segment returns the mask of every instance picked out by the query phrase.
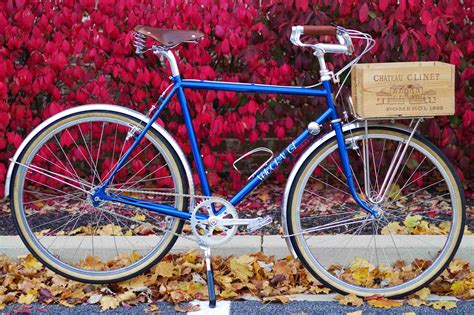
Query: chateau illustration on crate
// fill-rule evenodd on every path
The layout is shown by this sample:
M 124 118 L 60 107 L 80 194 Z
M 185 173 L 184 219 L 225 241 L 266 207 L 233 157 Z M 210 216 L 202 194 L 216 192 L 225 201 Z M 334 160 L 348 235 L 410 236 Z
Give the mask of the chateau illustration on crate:
M 377 105 L 405 105 L 403 104 L 416 105 L 431 104 L 436 103 L 436 91 L 432 90 L 424 91 L 423 86 L 419 85 L 396 85 L 391 87 L 388 91 L 384 90 L 376 93 L 377 97 Z
M 355 66 L 352 78 L 353 99 L 355 112 L 361 117 L 368 118 L 394 118 L 450 115 L 454 114 L 454 65 L 438 62 L 409 62 L 405 63 L 393 63 L 363 64 Z

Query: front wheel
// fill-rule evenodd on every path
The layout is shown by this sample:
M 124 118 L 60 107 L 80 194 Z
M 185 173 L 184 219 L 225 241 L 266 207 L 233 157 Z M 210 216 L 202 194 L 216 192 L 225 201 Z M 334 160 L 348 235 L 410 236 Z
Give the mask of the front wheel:
M 182 228 L 183 221 L 133 206 L 112 202 L 96 203 L 92 198 L 93 192 L 106 180 L 121 158 L 135 140 L 134 136 L 143 128 L 144 123 L 131 115 L 106 107 L 99 109 L 85 106 L 54 120 L 40 131 L 27 145 L 17 160 L 12 174 L 11 199 L 12 214 L 19 233 L 23 241 L 34 256 L 49 268 L 64 276 L 82 282 L 107 283 L 125 280 L 145 271 L 158 261 L 170 250 Z M 188 198 L 183 196 L 189 193 L 189 185 L 183 165 L 169 141 L 156 128 L 150 128 L 139 144 L 108 185 L 108 192 L 156 203 L 166 204 L 188 212 Z
M 291 243 L 297 255 L 308 270 L 325 285 L 341 293 L 351 293 L 361 296 L 381 295 L 395 298 L 405 296 L 425 286 L 442 272 L 454 256 L 462 238 L 465 219 L 465 204 L 462 187 L 453 168 L 441 151 L 423 137 L 416 135 L 412 138 L 383 200 L 379 198 L 395 152 L 403 148 L 410 135 L 397 129 L 381 127 L 370 127 L 367 133 L 363 128 L 345 132 L 345 137 L 357 192 L 362 199 L 373 208 L 377 208 L 380 216 L 372 217 L 357 205 L 349 192 L 341 164 L 336 138 L 329 139 L 309 155 L 297 172 L 289 192 L 287 207 L 287 226 Z

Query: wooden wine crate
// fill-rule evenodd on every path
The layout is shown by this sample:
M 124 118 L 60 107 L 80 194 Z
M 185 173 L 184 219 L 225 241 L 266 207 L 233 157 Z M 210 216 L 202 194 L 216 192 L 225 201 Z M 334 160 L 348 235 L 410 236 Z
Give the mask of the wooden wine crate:
M 352 97 L 355 111 L 361 118 L 390 118 L 413 117 L 427 117 L 445 115 L 453 115 L 455 110 L 454 91 L 455 87 L 454 76 L 454 65 L 440 62 L 402 62 L 398 63 L 355 64 L 352 74 Z

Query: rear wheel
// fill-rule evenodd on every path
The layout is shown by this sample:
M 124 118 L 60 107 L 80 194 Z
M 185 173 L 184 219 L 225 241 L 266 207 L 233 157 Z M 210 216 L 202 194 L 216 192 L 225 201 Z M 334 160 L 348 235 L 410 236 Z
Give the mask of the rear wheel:
M 46 127 L 28 144 L 17 161 L 12 176 L 11 204 L 14 220 L 21 237 L 34 256 L 51 269 L 65 276 L 81 282 L 106 283 L 128 279 L 148 269 L 168 252 L 176 240 L 176 233 L 181 233 L 183 221 L 139 208 L 118 203 L 105 202 L 98 205 L 91 200 L 92 193 L 109 175 L 119 160 L 134 141 L 133 130 L 144 128 L 142 123 L 135 118 L 125 114 L 104 110 L 83 110 L 57 120 Z M 107 188 L 109 192 L 157 203 L 166 204 L 188 212 L 188 198 L 184 197 L 189 188 L 184 168 L 172 146 L 159 132 L 151 128 Z
M 453 257 L 460 243 L 463 233 L 465 218 L 465 204 L 462 187 L 453 168 L 441 151 L 422 137 L 415 135 L 410 143 L 385 197 L 381 200 L 377 199 L 395 152 L 399 148 L 403 148 L 410 134 L 395 129 L 378 127 L 369 129 L 367 134 L 364 128 L 344 133 L 357 191 L 362 200 L 381 212 L 380 218 L 373 218 L 359 207 L 350 195 L 340 161 L 336 139 L 330 139 L 318 148 L 306 159 L 297 173 L 289 192 L 287 208 L 287 223 L 291 242 L 298 256 L 309 271 L 323 283 L 335 290 L 344 293 L 352 293 L 362 296 L 381 295 L 389 297 L 400 297 L 411 293 L 426 285 L 442 272 Z M 364 163 L 368 160 L 370 167 L 368 180 L 364 180 Z M 367 143 L 368 159 L 364 160 L 363 143 Z

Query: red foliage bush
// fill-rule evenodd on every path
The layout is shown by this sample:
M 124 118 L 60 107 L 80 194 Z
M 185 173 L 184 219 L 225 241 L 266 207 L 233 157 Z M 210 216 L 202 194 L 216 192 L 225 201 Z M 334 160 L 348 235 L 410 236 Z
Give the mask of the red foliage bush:
M 289 0 L 267 5 L 254 0 L 222 1 L 199 0 L 191 2 L 147 0 L 87 0 L 73 1 L 6 0 L 0 4 L 0 169 L 0 197 L 3 191 L 7 162 L 26 134 L 46 118 L 72 106 L 88 103 L 115 103 L 144 112 L 169 83 L 166 68 L 152 55 L 141 57 L 134 54 L 130 32 L 136 24 L 168 28 L 201 30 L 207 37 L 197 45 L 185 45 L 176 49 L 182 74 L 186 78 L 209 79 L 219 78 L 223 80 L 287 85 L 315 83 L 318 79 L 318 66 L 310 52 L 294 47 L 289 41 L 290 26 L 300 24 L 336 24 L 370 33 L 378 41 L 371 54 L 365 56 L 365 62 L 440 60 L 456 64 L 456 116 L 433 119 L 426 126 L 432 140 L 444 150 L 466 183 L 474 175 L 474 112 L 472 106 L 474 69 L 472 63 L 474 52 L 472 18 L 473 0 L 438 0 L 435 4 L 430 0 L 388 0 L 375 1 Z M 266 136 L 286 137 L 296 135 L 322 107 L 319 101 L 300 98 L 280 99 L 273 96 L 260 96 L 211 91 L 207 92 L 187 91 L 187 97 L 191 105 L 194 124 L 202 149 L 211 184 L 218 182 L 220 173 L 235 159 L 233 151 L 212 152 L 226 137 L 234 137 L 251 143 Z M 161 122 L 174 134 L 186 153 L 190 152 L 184 127 L 180 119 L 180 108 L 173 102 Z M 329 57 L 329 66 L 338 69 L 345 62 L 344 58 Z M 240 185 L 240 175 L 229 169 L 234 188 Z

